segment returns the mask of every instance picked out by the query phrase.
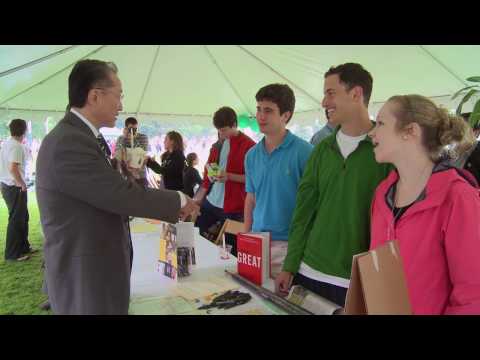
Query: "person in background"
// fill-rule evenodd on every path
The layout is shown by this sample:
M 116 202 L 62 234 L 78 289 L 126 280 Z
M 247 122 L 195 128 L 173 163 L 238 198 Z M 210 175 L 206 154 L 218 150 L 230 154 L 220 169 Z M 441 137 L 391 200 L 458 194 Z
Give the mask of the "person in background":
M 148 167 L 158 174 L 162 175 L 164 185 L 165 189 L 172 190 L 178 190 L 182 191 L 184 187 L 183 184 L 183 173 L 185 166 L 184 143 L 181 134 L 175 131 L 170 131 L 165 135 L 164 145 L 166 150 L 161 157 L 161 165 L 152 158 L 148 158 L 146 165 Z
M 391 240 L 398 240 L 411 306 L 414 314 L 480 314 L 480 235 L 480 200 L 478 186 L 473 176 L 465 170 L 452 167 L 444 155 L 446 146 L 455 145 L 454 150 L 460 155 L 468 151 L 475 144 L 472 131 L 462 118 L 450 115 L 445 109 L 440 108 L 428 98 L 418 95 L 392 96 L 379 111 L 376 127 L 369 133 L 374 146 L 375 159 L 380 163 L 392 163 L 396 167 L 376 190 L 371 209 L 371 250 Z
M 35 252 L 31 247 L 28 238 L 29 215 L 27 203 L 26 168 L 27 155 L 25 147 L 22 143 L 25 137 L 27 126 L 25 120 L 19 119 L 15 119 L 10 122 L 9 126 L 11 137 L 2 143 L 0 150 L 0 172 L 1 192 L 8 210 L 8 223 L 6 231 L 6 235 L 5 260 L 23 261 L 29 259 L 29 254 Z
M 133 147 L 141 147 L 145 152 L 149 152 L 149 141 L 147 135 L 138 132 L 138 122 L 136 118 L 132 117 L 128 117 L 125 121 L 125 126 L 123 130 L 123 135 L 119 136 L 116 142 L 114 150 L 114 158 L 118 158 L 118 153 L 124 151 L 124 149 L 132 147 L 132 136 L 133 138 Z M 146 176 L 146 168 L 144 167 L 138 170 L 127 167 L 126 164 L 121 164 L 123 172 L 134 178 L 137 183 L 144 188 L 148 188 L 148 182 Z M 126 168 L 129 171 L 125 171 Z
M 474 175 L 478 183 L 480 183 L 480 143 L 478 140 L 480 133 L 480 124 L 478 123 L 473 126 L 473 132 L 475 139 L 474 147 L 473 145 L 469 150 L 462 154 L 452 159 L 452 164 L 453 166 L 466 169 Z M 464 113 L 460 115 L 468 124 L 470 119 L 471 113 Z
M 205 169 L 202 186 L 195 196 L 194 201 L 201 205 L 201 213 L 195 224 L 200 230 L 200 234 L 206 234 L 211 226 L 219 222 L 223 223 L 227 218 L 242 222 L 244 218 L 245 188 L 245 173 L 244 162 L 246 154 L 251 147 L 256 144 L 253 140 L 238 129 L 237 115 L 231 107 L 222 107 L 216 111 L 213 117 L 213 124 L 219 133 L 219 140 L 212 148 Z M 232 246 L 232 254 L 236 256 L 236 237 L 227 233 L 226 243 Z M 207 168 L 212 164 L 217 164 L 221 170 L 217 176 L 209 177 Z
M 286 127 L 293 115 L 295 106 L 295 96 L 293 91 L 288 85 L 280 84 L 271 84 L 260 89 L 256 94 L 257 108 L 256 117 L 260 131 L 264 134 L 264 138 L 248 151 L 245 161 L 246 187 L 247 196 L 245 202 L 245 232 L 271 232 L 271 273 L 274 277 L 280 273 L 287 251 L 289 228 L 295 206 L 297 190 L 308 159 L 313 148 L 309 143 L 290 132 Z
M 198 165 L 199 160 L 196 153 L 189 153 L 186 158 L 187 165 L 183 172 L 183 185 L 184 187 L 183 192 L 192 198 L 194 197 L 194 189 L 196 185 L 200 186 L 202 183 L 202 179 L 197 169 L 194 167 Z
M 329 116 L 327 110 L 325 110 L 325 113 L 327 121 L 326 125 L 312 136 L 310 143 L 314 146 L 316 145 L 325 138 L 332 134 L 334 132 L 336 125 L 333 121 Z

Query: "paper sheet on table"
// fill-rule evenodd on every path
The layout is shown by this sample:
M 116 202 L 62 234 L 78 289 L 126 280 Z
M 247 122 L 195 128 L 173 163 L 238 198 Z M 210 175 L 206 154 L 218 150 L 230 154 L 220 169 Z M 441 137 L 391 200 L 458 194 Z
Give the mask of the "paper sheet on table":
M 129 310 L 129 314 L 134 315 L 174 315 L 203 314 L 203 312 L 197 309 L 196 304 L 181 297 L 175 296 L 163 296 L 161 297 L 149 297 L 132 299 Z
M 153 233 L 155 232 L 160 233 L 160 229 L 158 225 L 151 224 L 147 223 L 142 223 L 139 222 L 131 224 L 131 229 L 132 233 L 138 234 L 141 233 Z
M 193 282 L 184 281 L 180 282 L 177 287 L 173 290 L 175 294 L 189 300 L 197 299 L 211 295 L 225 292 L 229 290 L 238 289 L 239 285 L 232 281 L 222 277 L 218 276 L 211 276 L 205 281 L 191 281 Z

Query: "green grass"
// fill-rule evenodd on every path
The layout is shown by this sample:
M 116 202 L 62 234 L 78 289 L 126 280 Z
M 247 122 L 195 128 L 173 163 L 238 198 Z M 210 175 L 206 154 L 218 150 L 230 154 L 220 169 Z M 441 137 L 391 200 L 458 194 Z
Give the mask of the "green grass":
M 4 256 L 6 235 L 6 231 L 8 220 L 8 211 L 3 198 L 0 197 L 0 315 L 41 314 L 51 314 L 51 311 L 43 311 L 39 307 L 48 297 L 42 292 L 43 270 L 41 267 L 43 259 L 43 240 L 41 229 L 39 214 L 35 193 L 29 192 L 28 208 L 30 217 L 29 222 L 29 240 L 32 247 L 41 250 L 33 255 L 29 260 L 22 262 L 5 261 Z

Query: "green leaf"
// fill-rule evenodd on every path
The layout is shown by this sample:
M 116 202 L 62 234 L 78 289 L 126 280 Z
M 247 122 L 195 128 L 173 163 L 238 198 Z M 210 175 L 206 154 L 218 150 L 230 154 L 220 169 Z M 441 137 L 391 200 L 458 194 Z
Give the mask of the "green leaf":
M 461 101 L 457 108 L 456 114 L 459 115 L 461 115 L 461 111 L 462 107 L 475 93 L 480 92 L 474 88 L 467 93 Z
M 480 98 L 476 103 L 473 109 L 469 119 L 469 122 L 473 129 L 474 128 L 479 124 L 480 120 Z
M 472 82 L 480 82 L 480 76 L 472 76 L 474 77 L 470 77 L 466 79 L 467 81 Z
M 476 87 L 480 86 L 478 85 L 471 85 L 473 86 L 469 86 L 462 89 L 458 91 L 452 96 L 451 100 L 453 100 L 459 96 L 460 94 L 466 90 Z

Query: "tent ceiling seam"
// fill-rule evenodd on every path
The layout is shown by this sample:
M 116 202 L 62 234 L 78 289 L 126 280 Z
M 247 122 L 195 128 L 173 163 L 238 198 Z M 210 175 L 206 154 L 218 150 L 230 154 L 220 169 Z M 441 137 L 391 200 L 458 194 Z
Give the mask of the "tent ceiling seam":
M 145 115 L 162 116 L 185 117 L 204 117 L 210 119 L 211 119 L 211 114 L 183 114 L 163 113 L 140 112 L 139 115 Z M 4 107 L 0 107 L 0 112 L 1 110 L 12 111 L 20 111 L 43 112 L 52 112 L 50 113 L 56 112 L 65 113 L 65 110 L 56 110 L 36 109 L 16 108 Z M 119 114 L 123 116 L 124 115 L 135 115 L 136 113 L 132 111 L 133 112 L 120 112 Z
M 34 84 L 26 89 L 7 99 L 0 102 L 0 105 L 2 105 L 29 91 L 39 85 L 49 80 L 65 70 L 79 61 L 84 59 L 89 56 L 99 51 L 107 46 L 108 45 L 101 45 L 101 46 L 87 54 L 79 59 L 76 60 L 72 63 L 44 79 Z
M 456 74 L 448 67 L 442 62 L 438 59 L 422 45 L 419 45 L 420 48 L 430 57 L 443 68 L 451 75 L 461 83 L 462 85 L 467 86 L 469 86 L 468 85 L 465 80 L 462 79 Z
M 238 47 L 249 55 L 257 61 L 259 62 L 266 67 L 275 74 L 277 75 L 292 85 L 301 92 L 317 104 L 321 106 L 321 102 L 305 90 L 292 81 L 282 74 L 266 63 L 261 59 L 242 46 L 240 45 L 235 45 Z
M 39 58 L 13 68 L 7 70 L 0 73 L 0 78 L 16 72 L 26 68 L 30 67 L 57 56 L 74 49 L 75 48 L 79 46 L 80 45 L 73 45 L 68 47 Z
M 208 48 L 207 45 L 204 45 L 204 48 L 208 55 L 209 55 L 210 59 L 217 69 L 221 74 L 224 79 L 229 85 L 230 87 L 238 98 L 249 114 L 251 116 L 253 116 L 253 114 L 250 110 L 233 84 L 224 72 L 218 63 L 213 55 Z
M 136 111 L 137 116 L 138 116 L 140 109 L 141 105 L 142 105 L 145 94 L 150 82 L 154 67 L 157 60 L 160 48 L 161 45 L 158 45 L 148 74 L 147 77 L 138 105 Z
M 139 115 L 143 115 L 166 116 L 180 116 L 185 117 L 183 116 L 198 117 L 206 117 L 211 118 L 211 115 L 205 114 L 178 114 L 164 113 L 160 113 L 140 112 Z M 37 109 L 15 108 L 11 108 L 7 106 L 3 107 L 0 106 L 0 110 L 11 111 L 21 111 L 44 112 L 60 112 L 64 114 L 65 110 L 55 110 Z M 315 108 L 303 110 L 295 111 L 295 114 L 317 111 L 323 111 L 323 108 Z M 431 96 L 427 97 L 431 99 L 439 98 L 443 98 L 450 97 L 450 94 L 445 95 Z M 382 104 L 387 101 L 374 101 L 369 104 Z M 120 112 L 121 115 L 126 115 L 135 114 L 135 112 Z

